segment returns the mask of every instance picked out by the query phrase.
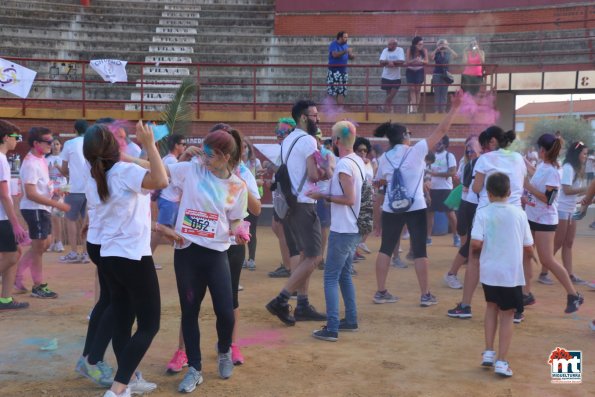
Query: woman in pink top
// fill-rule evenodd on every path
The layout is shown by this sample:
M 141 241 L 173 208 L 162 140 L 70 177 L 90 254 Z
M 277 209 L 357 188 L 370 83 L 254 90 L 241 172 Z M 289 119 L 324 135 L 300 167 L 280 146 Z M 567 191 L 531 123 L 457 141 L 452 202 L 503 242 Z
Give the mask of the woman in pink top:
M 483 82 L 483 64 L 485 61 L 485 56 L 484 51 L 480 49 L 477 41 L 473 39 L 465 50 L 464 54 L 463 63 L 466 65 L 461 77 L 461 87 L 464 92 L 468 92 L 472 95 L 476 95 L 478 93 Z

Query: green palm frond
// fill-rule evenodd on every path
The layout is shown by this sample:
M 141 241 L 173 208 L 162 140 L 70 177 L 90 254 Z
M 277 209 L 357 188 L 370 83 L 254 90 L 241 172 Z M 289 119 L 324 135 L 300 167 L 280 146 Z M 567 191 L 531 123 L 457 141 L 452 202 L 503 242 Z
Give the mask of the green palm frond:
M 189 102 L 196 93 L 197 86 L 195 80 L 190 78 L 183 79 L 172 100 L 166 106 L 164 110 L 161 114 L 161 119 L 168 127 L 170 135 L 175 133 L 185 135 L 189 133 L 193 112 Z M 159 143 L 159 147 L 162 152 L 165 150 L 165 145 L 166 139 L 162 139 Z

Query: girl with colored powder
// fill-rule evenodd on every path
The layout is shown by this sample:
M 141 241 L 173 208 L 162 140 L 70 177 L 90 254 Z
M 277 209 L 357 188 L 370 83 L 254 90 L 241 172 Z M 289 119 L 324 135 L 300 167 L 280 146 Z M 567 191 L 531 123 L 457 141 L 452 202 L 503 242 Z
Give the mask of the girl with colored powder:
M 240 161 L 242 142 L 238 131 L 217 130 L 208 134 L 203 143 L 203 154 L 194 161 L 167 165 L 172 182 L 181 188 L 182 194 L 175 231 L 186 240 L 175 248 L 174 263 L 182 316 L 182 328 L 189 368 L 178 388 L 180 392 L 190 393 L 203 381 L 198 320 L 201 304 L 208 286 L 217 319 L 218 349 L 218 366 L 220 378 L 227 379 L 232 375 L 233 369 L 231 344 L 235 321 L 231 274 L 227 251 L 230 247 L 230 230 L 234 232 L 236 242 L 241 245 L 247 242 L 246 236 L 235 234 L 236 230 L 247 215 L 248 195 L 246 185 L 233 171 Z

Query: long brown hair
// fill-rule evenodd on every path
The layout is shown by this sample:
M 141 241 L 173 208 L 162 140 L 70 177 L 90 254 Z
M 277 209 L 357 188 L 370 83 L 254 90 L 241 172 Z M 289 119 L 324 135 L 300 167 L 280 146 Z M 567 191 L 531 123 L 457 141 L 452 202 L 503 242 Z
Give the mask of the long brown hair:
M 242 137 L 239 131 L 232 129 L 228 131 L 220 129 L 209 133 L 204 140 L 203 144 L 208 146 L 216 152 L 224 155 L 229 154 L 230 158 L 228 162 L 229 169 L 232 170 L 240 163 L 242 151 Z
M 120 160 L 120 156 L 119 145 L 115 138 L 106 125 L 100 124 L 95 124 L 87 129 L 84 136 L 83 147 L 83 152 L 84 156 L 91 166 L 91 175 L 96 182 L 98 194 L 102 202 L 108 201 L 109 197 L 106 172 L 116 163 Z
M 551 134 L 546 133 L 546 134 L 541 135 L 537 141 L 537 145 L 545 150 L 544 161 L 550 163 L 555 167 L 559 168 L 558 157 L 562 148 L 562 141 L 561 137 Z

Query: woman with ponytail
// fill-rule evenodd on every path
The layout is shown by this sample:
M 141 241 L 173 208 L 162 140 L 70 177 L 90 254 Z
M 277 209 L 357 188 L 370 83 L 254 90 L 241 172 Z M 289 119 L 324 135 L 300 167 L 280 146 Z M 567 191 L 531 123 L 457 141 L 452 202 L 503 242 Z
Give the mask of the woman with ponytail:
M 100 125 L 84 135 L 83 154 L 91 166 L 89 183 L 95 184 L 96 202 L 94 220 L 100 222 L 98 232 L 100 263 L 110 293 L 114 322 L 112 342 L 118 363 L 118 368 L 111 389 L 105 393 L 105 397 L 129 397 L 132 391 L 128 384 L 143 379 L 138 375 L 132 380 L 135 371 L 159 329 L 160 315 L 160 292 L 150 248 L 150 237 L 151 227 L 149 190 L 164 188 L 169 182 L 154 141 L 152 130 L 140 121 L 136 127 L 136 136 L 148 152 L 149 171 L 137 165 L 120 161 L 120 151 L 117 141 L 108 129 Z M 130 337 L 134 320 L 138 323 L 136 332 Z M 152 390 L 157 385 L 148 384 Z
M 567 271 L 554 257 L 554 238 L 559 219 L 558 214 L 558 193 L 561 187 L 558 159 L 562 146 L 562 139 L 552 134 L 542 134 L 537 141 L 539 157 L 542 162 L 537 167 L 534 174 L 530 180 L 525 180 L 525 187 L 527 194 L 525 209 L 533 235 L 540 262 L 544 268 L 550 270 L 562 284 L 567 292 L 567 302 L 565 313 L 572 313 L 578 310 L 584 299 L 582 295 L 578 293 L 574 287 Z M 530 283 L 528 278 L 526 289 L 530 296 Z
M 246 184 L 233 171 L 241 162 L 242 141 L 238 131 L 232 129 L 228 131 L 220 129 L 208 134 L 204 141 L 201 155 L 191 161 L 167 165 L 172 182 L 181 188 L 182 194 L 175 230 L 185 241 L 177 246 L 174 255 L 174 264 L 182 316 L 182 330 L 189 368 L 178 388 L 180 392 L 190 393 L 203 381 L 198 320 L 201 304 L 208 287 L 210 292 L 217 321 L 217 336 L 218 366 L 220 378 L 227 379 L 232 375 L 233 367 L 231 346 L 234 327 L 234 304 L 230 266 L 227 252 L 231 245 L 230 238 L 239 244 L 245 244 L 249 238 L 238 229 L 242 220 L 247 216 L 248 196 Z M 243 258 L 239 265 L 240 271 Z

